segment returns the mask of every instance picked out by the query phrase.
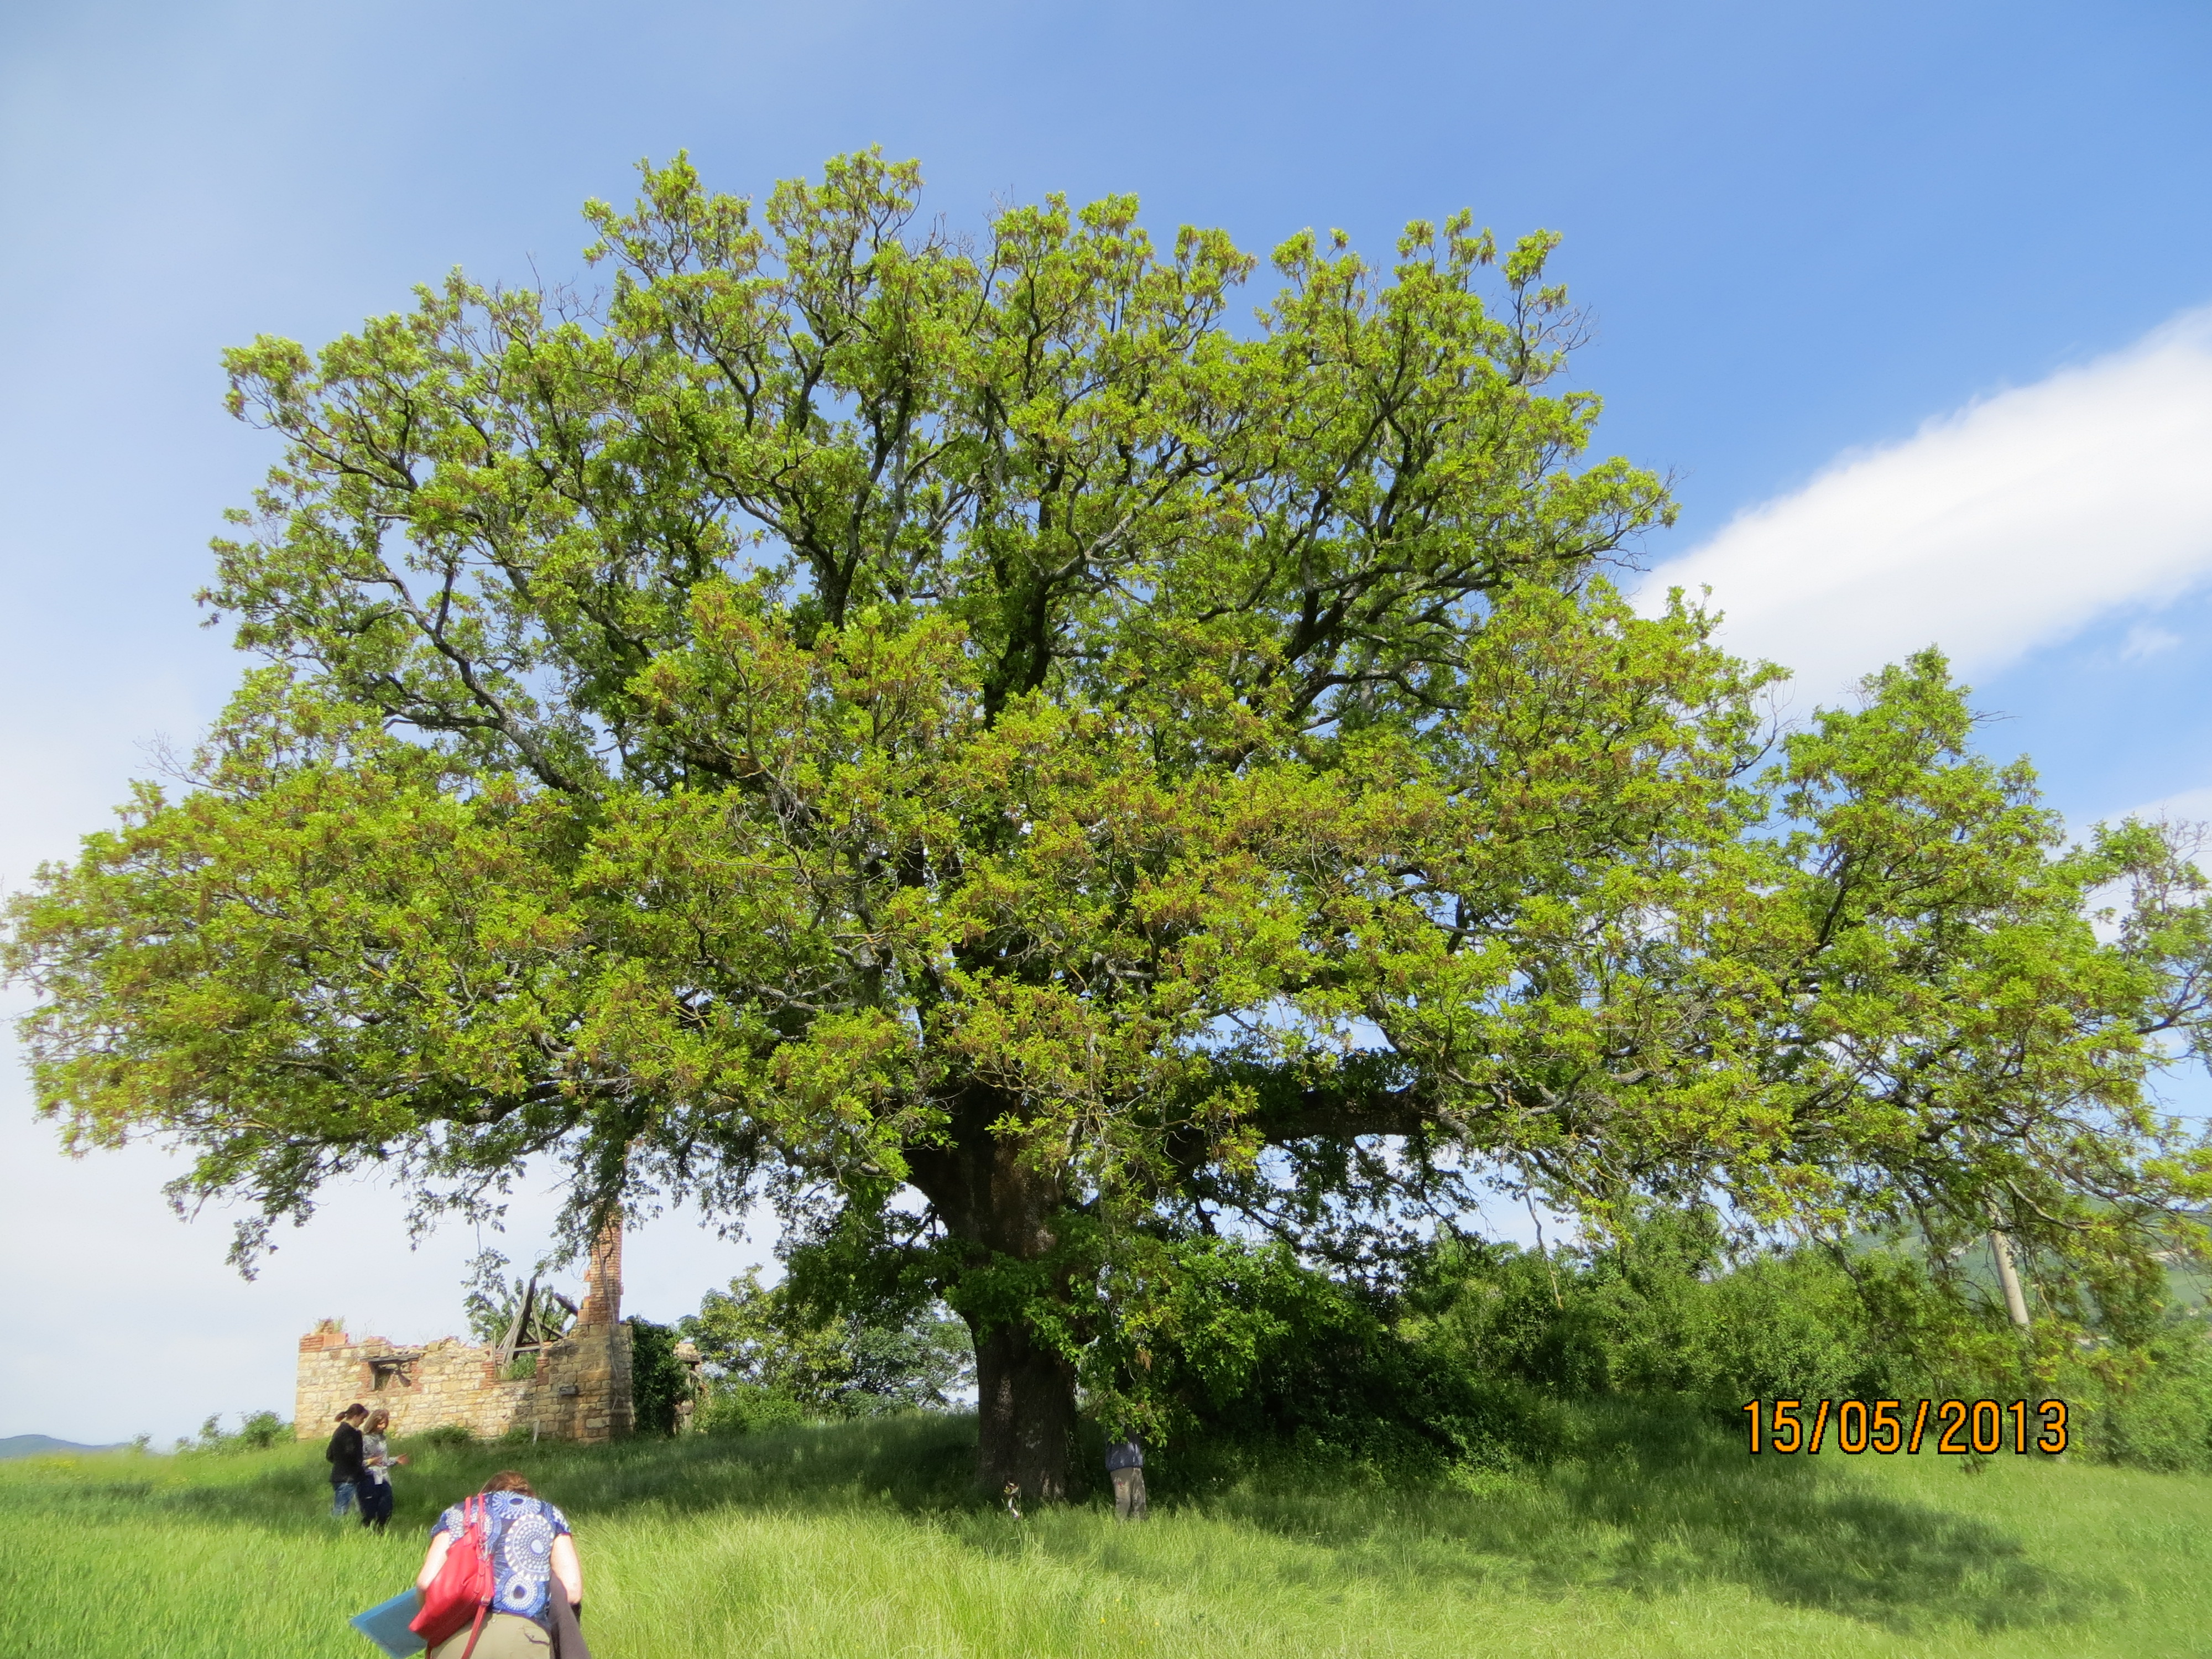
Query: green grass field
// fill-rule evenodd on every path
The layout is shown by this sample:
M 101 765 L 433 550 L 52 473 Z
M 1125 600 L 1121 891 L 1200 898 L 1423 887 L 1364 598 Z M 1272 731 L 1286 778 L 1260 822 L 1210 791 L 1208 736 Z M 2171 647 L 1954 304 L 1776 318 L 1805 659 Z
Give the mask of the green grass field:
M 330 1521 L 319 1448 L 170 1458 L 125 1454 L 0 1463 L 0 1655 L 15 1656 L 372 1656 L 343 1619 L 410 1582 L 433 1512 L 503 1465 L 524 1467 L 574 1522 L 588 1579 L 586 1630 L 599 1659 L 690 1656 L 1462 1656 L 1612 1659 L 1615 1656 L 2164 1656 L 2212 1653 L 2212 1480 L 2000 1456 L 1978 1474 L 1938 1458 L 1748 1460 L 1736 1440 L 1683 1421 L 1626 1413 L 1597 1421 L 1583 1457 L 1546 1472 L 1409 1489 L 1304 1465 L 1183 1480 L 1158 1468 L 1153 1519 L 1122 1528 L 1096 1502 L 1013 1521 L 966 1492 L 972 1421 L 927 1417 L 609 1449 L 415 1447 L 389 1536 Z

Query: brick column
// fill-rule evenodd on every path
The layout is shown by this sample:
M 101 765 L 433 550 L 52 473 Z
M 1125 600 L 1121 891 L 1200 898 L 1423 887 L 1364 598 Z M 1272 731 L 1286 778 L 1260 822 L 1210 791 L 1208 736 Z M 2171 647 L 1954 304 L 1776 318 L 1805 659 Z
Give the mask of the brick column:
M 575 1438 L 583 1443 L 599 1443 L 628 1436 L 635 1427 L 630 1334 L 621 1320 L 621 1281 L 623 1219 L 618 1213 L 609 1220 L 592 1245 L 586 1278 L 586 1294 L 569 1337 L 577 1349 L 574 1374 Z
M 618 1212 L 600 1231 L 590 1249 L 585 1279 L 585 1297 L 576 1319 L 579 1326 L 616 1323 L 621 1316 L 621 1284 L 623 1221 Z

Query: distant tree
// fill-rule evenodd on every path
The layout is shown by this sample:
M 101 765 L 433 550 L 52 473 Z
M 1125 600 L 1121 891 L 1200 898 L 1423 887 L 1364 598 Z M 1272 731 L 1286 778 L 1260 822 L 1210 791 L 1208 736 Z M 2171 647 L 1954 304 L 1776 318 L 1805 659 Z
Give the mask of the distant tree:
M 495 1250 L 485 1250 L 472 1261 L 462 1305 L 470 1334 L 482 1346 L 531 1346 L 559 1340 L 567 1331 L 578 1310 L 574 1302 L 540 1281 L 538 1276 L 507 1278 L 506 1256 Z
M 2007 1228 L 2053 1285 L 2124 1288 L 2206 1176 L 2140 1090 L 2160 1034 L 2199 1029 L 2203 934 L 2194 871 L 2140 827 L 2067 857 L 2026 773 L 1974 756 L 1963 694 L 1929 655 L 1767 752 L 1756 672 L 1718 652 L 1694 608 L 1637 615 L 1601 576 L 1669 507 L 1659 480 L 1617 459 L 1584 465 L 1598 401 L 1556 380 L 1577 329 L 1540 234 L 1499 252 L 1465 217 L 1409 226 L 1387 271 L 1332 237 L 1292 236 L 1249 326 L 1231 308 L 1255 262 L 1216 230 L 1152 244 L 1129 198 L 1009 207 L 975 240 L 917 221 L 918 170 L 867 153 L 750 204 L 706 191 L 687 162 L 647 172 L 634 211 L 591 204 L 605 293 L 484 289 L 458 276 L 318 352 L 270 337 L 230 354 L 231 407 L 287 445 L 205 597 L 260 656 L 178 791 L 143 785 L 119 823 L 15 902 L 10 964 L 40 994 L 23 1027 L 40 1100 L 77 1148 L 155 1133 L 198 1152 L 177 1200 L 244 1200 L 243 1264 L 333 1176 L 378 1169 L 431 1203 L 481 1204 L 529 1158 L 565 1166 L 578 1237 L 623 1201 L 689 1193 L 725 1217 L 774 1197 L 805 1250 L 944 1295 L 975 1334 L 985 1481 L 1063 1491 L 1079 1380 L 1124 1425 L 1150 1422 L 1146 1360 L 1194 1237 L 1264 1234 L 1342 1273 L 1387 1272 L 1400 1229 L 1457 1215 L 1485 1182 L 1605 1219 L 1643 1194 L 1720 1201 L 1751 1226 L 1807 1230 L 1905 1215 L 1933 1237 Z M 2148 902 L 2098 937 L 2093 896 L 2132 871 Z
M 266 1449 L 293 1439 L 292 1425 L 272 1411 L 240 1413 L 240 1426 L 235 1432 L 227 1433 L 222 1430 L 220 1414 L 212 1414 L 204 1420 L 197 1440 L 179 1439 L 175 1443 L 178 1452 L 228 1453 Z M 137 1443 L 142 1450 L 148 1437 L 140 1437 Z
M 792 1296 L 787 1286 L 763 1287 L 756 1269 L 748 1269 L 723 1291 L 708 1291 L 698 1313 L 679 1320 L 678 1330 L 697 1346 L 714 1382 L 786 1397 L 804 1413 L 828 1416 L 866 1415 L 889 1409 L 946 1409 L 973 1382 L 973 1351 L 964 1326 L 936 1309 L 823 1310 Z

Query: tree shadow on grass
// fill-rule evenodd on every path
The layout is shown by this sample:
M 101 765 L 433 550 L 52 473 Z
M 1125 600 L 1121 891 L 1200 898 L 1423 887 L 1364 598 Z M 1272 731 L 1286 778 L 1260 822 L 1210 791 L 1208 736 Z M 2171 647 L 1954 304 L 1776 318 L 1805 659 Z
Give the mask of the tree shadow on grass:
M 1990 1522 L 1869 1491 L 1834 1458 L 1755 1458 L 1694 1413 L 1628 1409 L 1595 1415 L 1579 1455 L 1540 1475 L 1484 1482 L 1474 1492 L 1355 1480 L 1352 1471 L 1314 1469 L 1304 1482 L 1246 1481 L 1200 1501 L 1210 1513 L 1328 1549 L 1337 1572 L 1459 1577 L 1559 1596 L 1597 1587 L 1653 1596 L 1732 1583 L 1778 1603 L 1832 1613 L 1900 1631 L 1961 1620 L 1986 1632 L 2080 1621 L 2124 1596 L 2119 1586 L 2031 1560 L 2019 1540 Z

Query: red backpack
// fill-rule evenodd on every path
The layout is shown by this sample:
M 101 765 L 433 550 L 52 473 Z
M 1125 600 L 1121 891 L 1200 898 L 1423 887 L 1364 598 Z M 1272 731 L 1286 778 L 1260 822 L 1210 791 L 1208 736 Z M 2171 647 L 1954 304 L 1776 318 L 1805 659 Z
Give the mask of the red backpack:
M 423 1595 L 422 1605 L 409 1627 L 434 1649 L 468 1625 L 471 1633 L 462 1659 L 471 1656 L 497 1590 L 486 1503 L 481 1496 L 465 1498 L 462 1509 L 465 1530 L 452 1543 L 435 1579 Z

